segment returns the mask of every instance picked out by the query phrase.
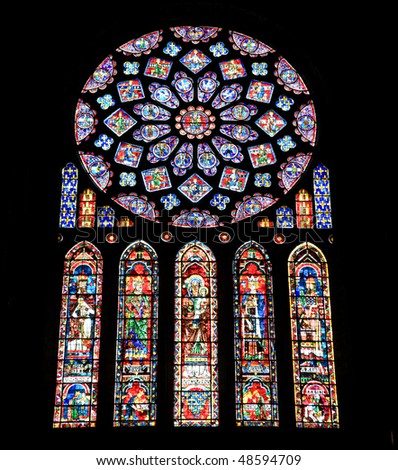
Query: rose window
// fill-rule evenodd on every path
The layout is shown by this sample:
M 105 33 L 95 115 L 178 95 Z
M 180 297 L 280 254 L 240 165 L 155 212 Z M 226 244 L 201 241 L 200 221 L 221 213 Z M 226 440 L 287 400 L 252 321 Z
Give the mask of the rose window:
M 281 201 L 303 175 L 311 159 L 317 136 L 317 125 L 315 107 L 306 84 L 292 64 L 264 42 L 240 33 L 215 27 L 200 27 L 182 26 L 151 32 L 123 44 L 104 59 L 84 84 L 75 112 L 75 138 L 81 163 L 97 187 L 108 195 L 121 209 L 159 223 L 165 216 L 172 225 L 187 227 L 213 227 L 226 222 L 237 222 L 265 211 Z M 130 192 L 126 192 L 128 179 Z

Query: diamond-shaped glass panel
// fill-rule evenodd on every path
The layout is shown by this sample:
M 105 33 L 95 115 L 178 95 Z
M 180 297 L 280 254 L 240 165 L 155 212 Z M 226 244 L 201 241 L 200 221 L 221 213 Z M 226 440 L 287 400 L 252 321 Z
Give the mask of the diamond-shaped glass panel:
M 198 175 L 195 173 L 188 178 L 183 184 L 178 187 L 178 190 L 183 194 L 191 201 L 195 203 L 200 200 L 212 190 L 213 188 L 205 181 Z
M 244 191 L 249 176 L 249 172 L 244 170 L 226 166 L 224 169 L 220 180 L 219 187 L 223 189 L 227 189 L 233 191 L 241 192 Z
M 179 61 L 188 68 L 192 72 L 196 74 L 209 64 L 212 60 L 204 54 L 204 53 L 197 49 L 193 49 L 183 57 Z
M 120 136 L 126 132 L 130 129 L 135 125 L 137 121 L 131 117 L 127 112 L 120 108 L 105 119 L 104 120 L 104 124 L 110 129 L 118 136 Z
M 150 192 L 157 191 L 170 188 L 172 187 L 168 172 L 166 167 L 162 166 L 162 167 L 153 168 L 142 171 L 142 175 L 146 189 L 146 190 Z
M 119 82 L 117 85 L 118 92 L 121 102 L 127 102 L 136 100 L 144 98 L 144 91 L 140 79 L 133 79 L 127 81 Z
M 269 110 L 260 117 L 255 123 L 266 133 L 271 137 L 278 133 L 282 128 L 286 126 L 286 122 L 279 114 L 272 110 Z
M 144 74 L 147 76 L 156 78 L 165 79 L 168 77 L 172 65 L 172 61 L 152 57 L 148 61 Z

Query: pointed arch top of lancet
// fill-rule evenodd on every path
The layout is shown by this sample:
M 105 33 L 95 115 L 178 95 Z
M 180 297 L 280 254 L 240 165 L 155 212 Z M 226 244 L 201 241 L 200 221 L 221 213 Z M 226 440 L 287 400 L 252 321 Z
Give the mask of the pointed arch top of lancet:
M 126 247 L 124 251 L 122 253 L 120 259 L 121 261 L 125 260 L 134 249 L 141 247 L 151 255 L 154 260 L 157 260 L 158 257 L 156 252 L 153 247 L 146 242 L 142 240 L 136 240 Z
M 325 256 L 319 247 L 309 242 L 304 242 L 293 249 L 288 258 L 288 262 L 294 262 L 303 261 L 307 255 L 310 260 L 312 258 L 314 261 L 319 262 L 326 263 L 327 261 Z
M 198 250 L 202 251 L 205 255 L 208 261 L 216 261 L 213 253 L 211 249 L 206 245 L 202 242 L 195 240 L 196 241 L 189 242 L 182 247 L 177 254 L 176 261 L 187 261 L 187 257 L 188 258 L 193 255 L 194 257 L 194 251 Z M 204 261 L 201 258 L 200 261 Z
M 249 240 L 251 241 L 246 242 L 240 246 L 237 250 L 235 254 L 235 260 L 238 260 L 244 252 L 248 249 L 252 248 L 259 251 L 264 257 L 267 261 L 269 261 L 269 257 L 265 249 L 262 245 L 255 241 L 253 240 Z
M 94 245 L 90 242 L 86 241 L 81 241 L 83 242 L 79 242 L 75 245 L 66 253 L 65 260 L 70 260 L 74 259 L 78 256 L 81 260 L 88 259 L 93 259 L 102 260 L 102 255 L 100 250 Z

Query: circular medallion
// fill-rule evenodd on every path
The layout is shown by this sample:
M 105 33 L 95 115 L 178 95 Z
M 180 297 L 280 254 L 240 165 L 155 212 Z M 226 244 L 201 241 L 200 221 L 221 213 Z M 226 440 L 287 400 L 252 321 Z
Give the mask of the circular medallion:
M 158 101 L 162 103 L 167 102 L 170 98 L 172 95 L 171 96 L 171 91 L 166 87 L 162 87 L 162 86 L 158 88 L 157 88 L 154 93 L 154 98 Z
M 195 138 L 202 139 L 204 135 L 209 135 L 215 126 L 214 121 L 215 117 L 211 115 L 211 111 L 207 110 L 200 106 L 196 107 L 189 106 L 187 110 L 184 109 L 180 111 L 180 115 L 176 117 L 176 127 L 179 131 L 181 135 L 187 135 L 187 137 L 191 139 Z
M 152 120 L 156 119 L 159 115 L 159 107 L 154 104 L 149 103 L 143 106 L 141 112 L 144 119 Z

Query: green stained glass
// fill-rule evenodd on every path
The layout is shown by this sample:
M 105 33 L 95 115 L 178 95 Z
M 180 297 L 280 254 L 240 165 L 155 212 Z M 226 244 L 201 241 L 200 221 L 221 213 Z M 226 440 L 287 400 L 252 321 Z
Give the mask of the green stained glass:
M 117 350 L 115 387 L 114 426 L 150 426 L 156 424 L 156 388 L 157 352 L 158 284 L 158 268 L 156 252 L 146 243 L 142 241 L 135 241 L 123 253 L 120 260 L 119 279 L 119 305 L 117 335 Z

